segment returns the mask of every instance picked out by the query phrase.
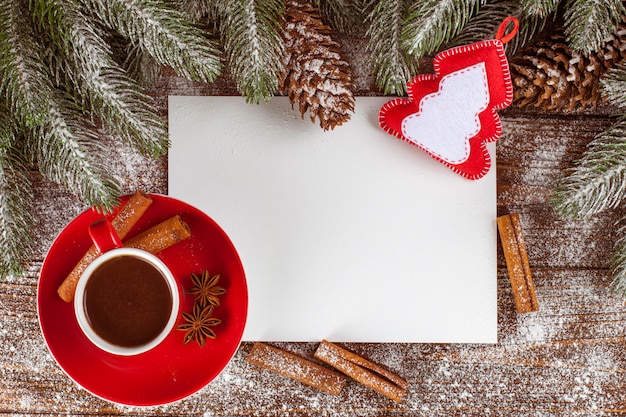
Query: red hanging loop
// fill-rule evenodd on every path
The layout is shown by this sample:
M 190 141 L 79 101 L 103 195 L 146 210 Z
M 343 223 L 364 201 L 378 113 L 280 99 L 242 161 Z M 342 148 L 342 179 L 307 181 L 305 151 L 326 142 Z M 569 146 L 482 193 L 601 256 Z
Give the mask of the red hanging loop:
M 510 17 L 505 18 L 498 30 L 495 38 L 499 40 L 504 44 L 505 44 L 511 40 L 515 37 L 517 33 L 519 28 L 519 24 L 518 19 L 512 16 L 508 16 Z M 513 23 L 513 28 L 509 32 L 505 34 L 506 31 L 509 25 L 509 23 Z

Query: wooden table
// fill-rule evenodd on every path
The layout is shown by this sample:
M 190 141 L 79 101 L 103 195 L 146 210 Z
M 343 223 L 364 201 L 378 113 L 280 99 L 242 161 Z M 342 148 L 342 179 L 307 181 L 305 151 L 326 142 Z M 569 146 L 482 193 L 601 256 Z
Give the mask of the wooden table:
M 347 344 L 343 346 L 382 365 L 411 382 L 406 400 L 398 404 L 354 382 L 349 382 L 340 396 L 334 397 L 250 365 L 244 360 L 252 345 L 245 342 L 222 374 L 200 392 L 176 404 L 146 409 L 115 406 L 82 390 L 63 373 L 49 354 L 39 331 L 36 304 L 37 279 L 46 251 L 63 226 L 85 208 L 81 202 L 61 188 L 33 173 L 37 202 L 34 212 L 37 221 L 35 243 L 25 275 L 0 282 L 0 413 L 21 414 L 45 414 L 263 416 L 290 415 L 317 416 L 345 415 L 364 416 L 610 416 L 626 414 L 626 307 L 623 300 L 610 293 L 609 259 L 620 213 L 610 211 L 587 221 L 560 221 L 547 203 L 552 189 L 594 136 L 610 124 L 609 111 L 600 109 L 583 114 L 540 114 L 511 108 L 501 113 L 505 132 L 497 144 L 498 214 L 517 212 L 521 217 L 541 311 L 522 315 L 516 313 L 501 247 L 498 243 L 498 345 L 393 344 Z M 107 159 L 113 173 L 121 180 L 125 193 L 140 188 L 148 192 L 167 194 L 167 160 L 148 160 L 121 146 L 109 144 Z M 166 118 L 167 95 L 237 95 L 228 74 L 211 85 L 193 84 L 166 71 L 153 91 L 161 113 Z M 355 70 L 357 95 L 377 95 L 360 39 L 343 38 L 345 48 Z M 275 345 L 311 357 L 316 343 L 284 343 Z

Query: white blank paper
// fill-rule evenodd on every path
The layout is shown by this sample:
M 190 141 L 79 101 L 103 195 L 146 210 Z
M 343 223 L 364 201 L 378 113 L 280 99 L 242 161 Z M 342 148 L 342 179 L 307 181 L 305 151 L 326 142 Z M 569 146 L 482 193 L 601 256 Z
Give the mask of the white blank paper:
M 390 136 L 378 127 L 378 110 L 389 98 L 357 97 L 355 113 L 347 123 L 328 133 L 293 111 L 286 97 L 276 98 L 267 104 L 249 105 L 240 97 L 169 97 L 169 126 L 172 145 L 169 154 L 169 195 L 195 206 L 215 220 L 227 232 L 242 259 L 249 290 L 249 309 L 244 341 L 319 341 L 324 338 L 335 342 L 444 342 L 495 343 L 497 339 L 496 248 L 496 186 L 495 161 L 488 175 L 474 182 L 457 175 L 414 146 Z M 495 160 L 495 145 L 489 144 L 490 153 Z

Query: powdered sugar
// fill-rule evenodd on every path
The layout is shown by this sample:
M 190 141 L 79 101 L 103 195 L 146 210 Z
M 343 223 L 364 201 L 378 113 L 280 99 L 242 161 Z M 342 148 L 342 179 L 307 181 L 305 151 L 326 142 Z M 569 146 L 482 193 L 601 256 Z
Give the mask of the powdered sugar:
M 37 277 L 45 251 L 64 226 L 86 207 L 71 194 L 37 177 L 35 251 L 25 274 L 0 283 L 0 411 L 10 414 L 62 414 L 242 416 L 393 416 L 404 415 L 432 417 L 469 416 L 499 416 L 504 417 L 551 416 L 586 417 L 616 415 L 626 402 L 626 350 L 624 346 L 626 310 L 623 300 L 610 294 L 607 257 L 612 245 L 612 225 L 617 216 L 609 213 L 586 222 L 564 222 L 556 219 L 546 201 L 563 168 L 580 155 L 586 142 L 608 122 L 593 118 L 550 119 L 509 114 L 502 117 L 505 133 L 498 144 L 498 201 L 501 211 L 519 211 L 541 311 L 525 314 L 516 314 L 509 282 L 501 259 L 498 278 L 499 340 L 497 345 L 385 344 L 346 344 L 342 346 L 408 380 L 411 384 L 403 402 L 398 404 L 351 380 L 337 398 L 244 361 L 252 345 L 245 342 L 225 370 L 206 387 L 183 401 L 159 407 L 139 408 L 110 404 L 82 390 L 64 374 L 49 354 L 39 330 L 36 312 Z M 147 192 L 167 192 L 165 161 L 151 161 L 123 146 L 109 149 L 105 156 L 126 193 L 139 188 Z M 317 343 L 281 343 L 276 346 L 312 359 Z M 356 77 L 358 88 L 368 89 L 369 77 Z M 181 86 L 174 93 L 188 92 L 190 87 Z M 355 71 L 367 71 L 353 64 Z
M 561 224 L 546 231 L 536 211 L 526 209 L 521 215 L 540 307 L 540 312 L 520 315 L 515 312 L 506 271 L 501 267 L 499 277 L 499 345 L 346 344 L 346 348 L 408 380 L 411 384 L 404 401 L 398 404 L 350 379 L 340 396 L 336 397 L 245 362 L 252 344 L 244 344 L 230 363 L 214 381 L 191 397 L 173 404 L 145 409 L 111 404 L 95 397 L 76 386 L 60 369 L 49 354 L 39 331 L 36 315 L 36 282 L 40 263 L 32 263 L 25 276 L 1 284 L 0 354 L 2 358 L 0 409 L 18 413 L 91 414 L 179 414 L 213 416 L 244 416 L 294 415 L 337 416 L 350 415 L 369 416 L 407 414 L 429 416 L 471 415 L 520 416 L 591 415 L 624 403 L 623 377 L 626 367 L 626 351 L 623 347 L 625 309 L 622 301 L 608 293 L 609 279 L 603 269 L 590 268 L 601 260 L 595 252 L 603 243 L 587 246 L 599 236 L 594 230 L 606 226 L 606 219 L 600 218 L 589 224 Z M 50 197 L 46 204 L 41 203 L 38 216 L 50 230 L 40 229 L 40 245 L 46 245 L 65 223 L 85 207 L 56 187 L 37 188 Z M 120 162 L 120 177 L 143 175 L 142 181 L 159 183 L 160 174 L 142 165 L 142 158 L 119 148 L 113 152 L 114 157 L 135 163 Z M 543 242 L 553 234 L 578 239 L 582 230 L 584 237 L 549 254 Z M 276 346 L 312 359 L 317 343 L 283 343 Z M 550 169 L 557 163 L 547 150 L 536 151 L 546 159 L 527 159 L 536 175 L 540 166 Z M 575 269 L 555 267 L 569 262 L 586 267 Z M 553 266 L 545 267 L 537 262 L 550 261 Z M 522 181 L 532 182 L 529 172 Z M 558 256 L 558 250 L 569 253 Z

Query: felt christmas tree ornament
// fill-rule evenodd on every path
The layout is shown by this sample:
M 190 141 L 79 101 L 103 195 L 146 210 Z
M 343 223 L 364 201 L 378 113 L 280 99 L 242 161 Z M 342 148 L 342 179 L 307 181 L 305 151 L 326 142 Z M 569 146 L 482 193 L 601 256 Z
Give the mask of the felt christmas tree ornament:
M 491 159 L 485 143 L 499 139 L 502 129 L 497 111 L 505 108 L 511 104 L 513 93 L 509 68 L 503 45 L 514 37 L 518 29 L 518 20 L 509 16 L 500 26 L 495 38 L 446 50 L 436 55 L 433 61 L 435 74 L 419 74 L 407 84 L 408 98 L 397 98 L 386 103 L 380 110 L 379 124 L 387 132 L 420 148 L 440 162 L 462 176 L 473 180 L 482 178 L 490 169 Z

